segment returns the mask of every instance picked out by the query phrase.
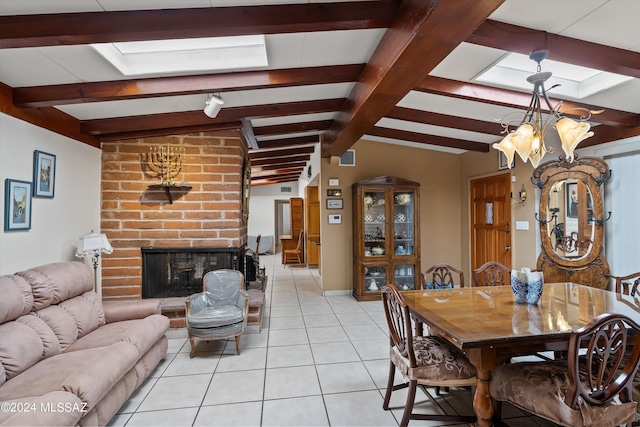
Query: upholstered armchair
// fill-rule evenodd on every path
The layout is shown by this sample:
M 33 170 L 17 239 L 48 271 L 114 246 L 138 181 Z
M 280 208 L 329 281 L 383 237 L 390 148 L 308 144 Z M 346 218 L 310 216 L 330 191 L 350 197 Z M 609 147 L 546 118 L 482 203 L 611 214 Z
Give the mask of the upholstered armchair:
M 208 340 L 226 339 L 230 337 L 235 337 L 237 354 L 240 354 L 239 344 L 241 335 L 246 328 L 248 316 L 248 294 L 244 288 L 245 282 L 243 274 L 236 270 L 224 269 L 207 272 L 203 279 L 203 292 L 189 296 L 186 301 L 186 320 L 189 339 L 191 346 L 190 358 L 195 355 L 195 339 Z

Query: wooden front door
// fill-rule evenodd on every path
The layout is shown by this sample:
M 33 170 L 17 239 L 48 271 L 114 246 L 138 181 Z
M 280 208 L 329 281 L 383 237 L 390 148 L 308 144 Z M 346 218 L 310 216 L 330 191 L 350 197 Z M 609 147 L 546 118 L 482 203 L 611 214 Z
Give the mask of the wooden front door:
M 472 269 L 476 269 L 489 261 L 497 261 L 511 269 L 511 230 L 510 173 L 472 180 L 470 184 L 471 200 L 471 231 Z

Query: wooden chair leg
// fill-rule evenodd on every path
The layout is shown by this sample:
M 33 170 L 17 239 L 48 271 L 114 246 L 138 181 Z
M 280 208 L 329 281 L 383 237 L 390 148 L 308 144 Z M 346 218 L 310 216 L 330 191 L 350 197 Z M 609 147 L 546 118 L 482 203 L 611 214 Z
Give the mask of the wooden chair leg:
M 407 427 L 411 416 L 414 404 L 417 386 L 417 381 L 414 380 L 409 382 L 408 392 L 403 417 L 400 424 L 400 427 Z
M 237 355 L 240 355 L 240 341 L 241 335 L 237 335 L 235 338 L 236 344 L 236 349 Z
M 190 346 L 191 344 L 190 358 L 193 358 L 195 354 L 195 345 L 194 338 L 190 337 L 189 336 Z
M 394 380 L 395 376 L 395 366 L 392 361 L 391 363 L 390 361 L 390 369 L 388 379 L 387 387 L 383 404 L 383 408 L 384 410 L 388 410 L 389 409 L 389 405 L 390 399 L 392 393 Z

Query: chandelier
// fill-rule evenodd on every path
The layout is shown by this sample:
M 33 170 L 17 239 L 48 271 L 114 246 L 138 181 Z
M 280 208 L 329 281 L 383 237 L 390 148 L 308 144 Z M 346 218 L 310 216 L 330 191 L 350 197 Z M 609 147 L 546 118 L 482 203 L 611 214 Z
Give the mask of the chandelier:
M 552 76 L 552 72 L 542 72 L 540 63 L 548 56 L 548 50 L 538 50 L 530 54 L 529 58 L 537 62 L 537 72 L 527 78 L 527 81 L 534 85 L 531 101 L 524 116 L 520 121 L 506 119 L 514 113 L 505 114 L 501 122 L 503 129 L 501 133 L 507 135 L 498 143 L 494 143 L 493 148 L 503 152 L 507 159 L 507 165 L 510 169 L 516 152 L 524 163 L 530 161 L 535 169 L 547 152 L 552 153 L 555 149 L 546 146 L 544 138 L 547 130 L 551 125 L 558 132 L 563 150 L 569 163 L 573 162 L 575 148 L 583 140 L 594 135 L 588 122 L 592 114 L 600 114 L 603 110 L 595 111 L 584 108 L 574 108 L 561 112 L 562 101 L 553 107 L 547 95 L 544 83 Z M 577 111 L 580 115 L 578 121 L 562 115 L 568 111 Z M 545 104 L 546 118 L 542 110 L 542 100 Z M 559 85 L 554 85 L 551 89 Z

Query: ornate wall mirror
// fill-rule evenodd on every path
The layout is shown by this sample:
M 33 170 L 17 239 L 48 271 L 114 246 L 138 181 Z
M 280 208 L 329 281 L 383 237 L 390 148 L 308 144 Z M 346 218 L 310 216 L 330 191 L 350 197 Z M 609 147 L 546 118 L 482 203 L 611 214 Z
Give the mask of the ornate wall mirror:
M 542 164 L 534 170 L 532 181 L 541 191 L 538 219 L 541 236 L 542 248 L 536 267 L 544 272 L 545 282 L 560 282 L 569 281 L 600 288 L 606 288 L 609 266 L 602 252 L 604 231 L 604 223 L 610 215 L 604 216 L 601 186 L 611 176 L 607 163 L 600 159 L 587 157 L 581 158 L 576 157 L 572 163 L 567 162 L 565 155 L 561 155 L 560 159 Z

